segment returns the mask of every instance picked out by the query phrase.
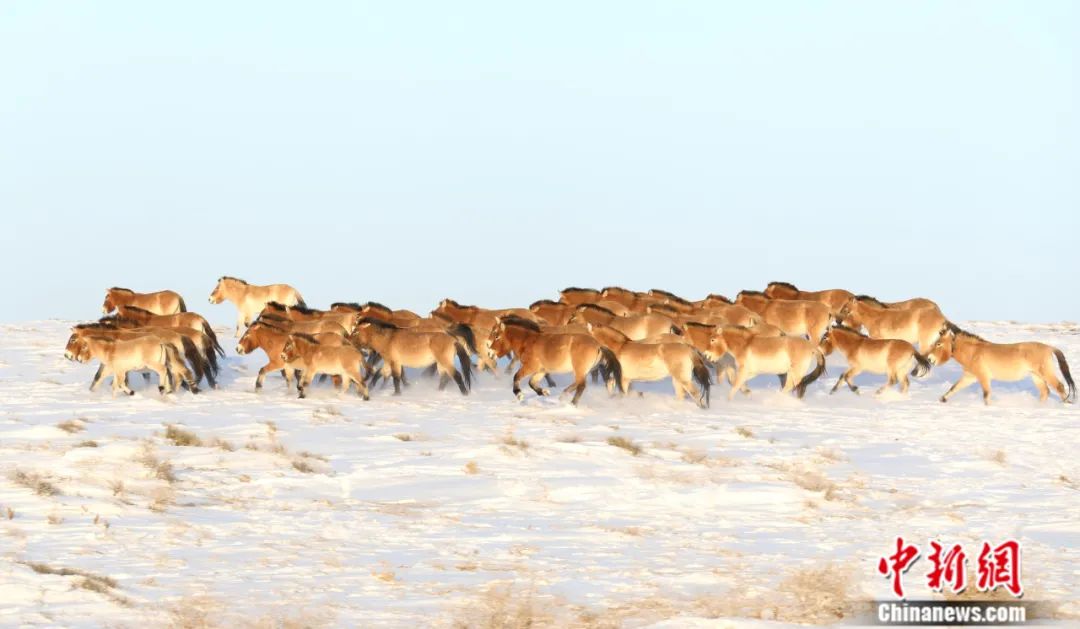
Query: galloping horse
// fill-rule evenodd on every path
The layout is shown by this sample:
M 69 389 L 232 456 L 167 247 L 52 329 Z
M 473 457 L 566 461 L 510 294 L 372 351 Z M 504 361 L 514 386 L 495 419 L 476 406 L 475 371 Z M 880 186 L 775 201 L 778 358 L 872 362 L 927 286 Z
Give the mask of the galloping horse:
M 711 361 L 718 362 L 727 352 L 733 356 L 737 364 L 736 376 L 728 395 L 729 400 L 733 399 L 737 391 L 744 390 L 747 381 L 759 374 L 775 374 L 784 376 L 783 392 L 795 391 L 797 397 L 802 398 L 808 385 L 825 373 L 825 357 L 816 344 L 802 338 L 793 336 L 765 337 L 754 335 L 751 330 L 737 326 L 725 326 L 710 339 L 710 348 L 704 353 Z M 806 372 L 816 360 L 816 365 L 811 372 Z
M 828 330 L 822 340 L 820 346 L 825 355 L 830 355 L 837 348 L 844 356 L 849 366 L 829 393 L 835 393 L 841 383 L 846 383 L 853 392 L 858 392 L 858 388 L 851 379 L 863 371 L 887 375 L 887 382 L 877 391 L 878 395 L 894 384 L 899 383 L 901 393 L 906 393 L 909 387 L 909 376 L 921 377 L 927 374 L 932 366 L 925 357 L 919 353 L 911 343 L 900 339 L 872 339 L 849 327 L 838 325 Z
M 119 306 L 118 313 L 121 318 L 132 320 L 143 326 L 158 326 L 172 328 L 186 328 L 204 333 L 210 338 L 218 355 L 225 356 L 224 351 L 218 342 L 216 334 L 206 319 L 194 312 L 186 312 L 169 315 L 156 315 L 143 309 L 132 306 Z
M 764 321 L 778 327 L 786 334 L 796 336 L 807 335 L 811 341 L 818 342 L 834 318 L 830 307 L 819 301 L 799 300 L 773 299 L 758 291 L 741 291 L 736 298 L 736 305 L 741 305 L 760 315 Z
M 217 304 L 227 300 L 235 304 L 238 312 L 235 337 L 241 337 L 244 328 L 250 324 L 258 313 L 272 300 L 288 307 L 305 305 L 303 298 L 296 289 L 286 284 L 276 284 L 263 286 L 250 284 L 243 280 L 228 276 L 221 276 L 209 298 L 210 304 Z
M 621 365 L 622 375 L 622 392 L 627 394 L 633 381 L 653 381 L 671 377 L 676 399 L 681 400 L 686 393 L 702 408 L 708 408 L 711 379 L 708 367 L 701 353 L 677 335 L 673 335 L 678 341 L 641 342 L 632 340 L 617 330 L 608 326 L 589 324 L 588 328 L 593 337 L 613 352 Z
M 93 359 L 99 360 L 104 368 L 102 377 L 113 375 L 113 397 L 118 391 L 134 396 L 134 392 L 127 385 L 127 375 L 130 371 L 149 369 L 157 373 L 159 380 L 158 388 L 160 393 L 168 393 L 173 391 L 170 375 L 170 369 L 184 363 L 173 346 L 162 342 L 151 334 L 140 338 L 124 339 L 112 339 L 99 336 L 89 336 L 78 339 L 73 354 L 76 361 L 85 363 Z M 185 380 L 193 394 L 199 392 L 188 371 L 185 376 Z M 90 386 L 92 391 L 96 388 L 100 378 Z
M 582 324 L 607 325 L 621 332 L 633 340 L 637 340 L 663 333 L 671 333 L 678 334 L 682 332 L 675 324 L 671 317 L 661 314 L 644 313 L 621 317 L 603 307 L 592 304 L 587 304 L 578 307 L 577 311 L 569 320 L 569 324 Z
M 165 315 L 186 312 L 186 306 L 182 297 L 176 291 L 166 290 L 149 293 L 138 293 L 126 288 L 114 287 L 107 290 L 102 309 L 103 314 L 108 314 L 122 305 L 139 307 L 156 314 Z
M 874 300 L 856 297 L 850 300 L 841 310 L 838 316 L 843 323 L 855 329 L 865 327 L 870 337 L 881 339 L 901 339 L 917 345 L 922 352 L 926 353 L 945 328 L 947 320 L 936 306 L 927 306 L 902 310 L 874 305 Z
M 359 396 L 366 401 L 370 396 L 360 371 L 364 358 L 361 352 L 351 345 L 329 345 L 321 343 L 313 337 L 305 334 L 289 334 L 279 356 L 285 364 L 300 364 L 302 374 L 297 385 L 300 399 L 306 397 L 307 388 L 316 374 L 326 374 L 335 377 L 335 383 L 340 377 L 342 393 L 347 392 L 350 383 L 355 384 Z
M 410 328 L 401 328 L 380 319 L 367 317 L 359 321 L 350 338 L 355 345 L 372 350 L 381 356 L 392 376 L 396 395 L 401 394 L 401 382 L 405 367 L 426 368 L 434 364 L 440 376 L 439 389 L 443 389 L 451 378 L 457 384 L 462 395 L 468 395 L 471 388 L 472 365 L 466 340 L 445 330 L 417 331 Z M 458 333 L 464 335 L 470 331 L 466 328 Z M 459 367 L 454 366 L 454 357 L 458 359 Z
M 839 312 L 843 305 L 855 295 L 851 292 L 843 289 L 829 289 L 817 291 L 804 291 L 800 290 L 790 283 L 784 282 L 770 282 L 763 293 L 769 298 L 777 299 L 816 301 L 826 304 L 834 315 Z

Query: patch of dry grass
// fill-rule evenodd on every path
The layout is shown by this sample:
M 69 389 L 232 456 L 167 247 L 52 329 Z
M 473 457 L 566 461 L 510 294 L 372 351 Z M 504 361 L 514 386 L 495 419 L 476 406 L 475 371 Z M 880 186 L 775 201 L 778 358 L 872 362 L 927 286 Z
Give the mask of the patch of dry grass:
M 456 629 L 533 629 L 558 626 L 554 613 L 554 606 L 548 601 L 540 599 L 533 588 L 518 588 L 511 585 L 491 585 L 479 597 L 462 605 L 456 612 L 452 625 Z
M 98 593 L 121 605 L 130 606 L 131 601 L 114 591 L 118 588 L 118 583 L 113 578 L 74 568 L 52 566 L 39 562 L 20 562 L 32 569 L 35 573 L 60 576 L 70 576 L 81 577 L 73 585 L 78 588 Z
M 98 442 L 91 440 L 85 440 L 75 445 L 74 448 L 95 448 L 99 447 Z
M 642 447 L 634 443 L 631 439 L 619 436 L 620 437 L 610 437 L 606 440 L 609 445 L 624 449 L 635 456 L 639 456 L 643 451 Z
M 167 461 L 163 461 L 159 459 L 150 447 L 146 447 L 137 461 L 151 471 L 152 475 L 159 480 L 163 480 L 171 484 L 178 480 L 174 473 L 172 465 Z
M 57 428 L 58 428 L 70 434 L 84 431 L 85 429 L 80 420 L 75 419 L 63 421 L 57 424 Z
M 988 460 L 1002 466 L 1007 466 L 1007 455 L 1003 450 L 999 449 L 992 452 L 987 455 Z
M 741 436 L 745 438 L 752 438 L 756 435 L 750 428 L 742 426 L 735 427 L 735 432 Z
M 299 458 L 297 459 L 293 459 L 291 463 L 292 467 L 298 471 L 305 473 L 311 474 L 316 472 L 315 468 L 310 465 L 306 460 Z
M 165 439 L 177 446 L 200 447 L 204 445 L 202 440 L 193 432 L 179 427 L 173 424 L 170 424 L 166 426 Z
M 10 477 L 13 482 L 29 489 L 38 495 L 46 497 L 60 495 L 60 490 L 54 485 L 39 474 L 35 473 L 28 473 L 21 470 L 15 470 Z
M 529 447 L 529 443 L 527 441 L 516 438 L 513 433 L 508 433 L 499 440 L 502 445 L 502 449 L 507 452 L 513 452 L 515 451 L 523 453 L 527 451 Z
M 479 467 L 475 461 L 468 461 L 463 468 L 466 474 L 473 475 L 477 474 L 479 471 Z

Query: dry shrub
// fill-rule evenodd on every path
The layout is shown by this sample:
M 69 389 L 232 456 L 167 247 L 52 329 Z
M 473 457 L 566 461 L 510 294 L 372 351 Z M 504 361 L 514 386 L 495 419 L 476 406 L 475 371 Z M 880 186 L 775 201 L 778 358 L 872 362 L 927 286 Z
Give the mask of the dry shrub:
M 643 449 L 628 438 L 622 437 L 610 437 L 606 440 L 608 444 L 626 450 L 635 456 L 641 455 Z
M 292 467 L 298 471 L 309 474 L 317 472 L 308 462 L 303 459 L 294 459 L 292 462 Z
M 102 594 L 114 602 L 126 606 L 132 605 L 130 600 L 113 591 L 119 586 L 114 579 L 79 569 L 63 567 L 57 567 L 38 562 L 22 562 L 36 573 L 63 576 L 77 576 L 82 578 L 73 585 L 79 588 Z
M 690 449 L 683 453 L 681 460 L 684 462 L 692 464 L 704 464 L 708 458 L 708 454 L 704 450 Z
M 84 448 L 88 447 L 91 448 L 95 448 L 99 447 L 97 442 L 92 440 L 87 440 L 79 443 L 74 446 L 76 448 Z
M 1002 450 L 999 449 L 987 455 L 987 458 L 991 461 L 998 464 L 998 465 L 1005 466 L 1007 465 L 1007 457 L 1006 453 Z
M 31 490 L 35 493 L 42 496 L 55 496 L 61 493 L 59 489 L 40 475 L 36 473 L 29 473 L 17 470 L 12 473 L 10 478 L 15 483 Z
M 198 447 L 203 445 L 202 440 L 194 433 L 171 424 L 166 427 L 165 439 L 172 442 L 175 446 L 185 446 Z
M 520 452 L 524 452 L 528 450 L 529 446 L 528 442 L 516 438 L 513 433 L 509 433 L 501 438 L 500 442 L 502 445 L 502 449 L 506 452 L 513 452 L 515 448 Z
M 86 430 L 79 420 L 67 420 L 56 425 L 58 428 L 70 434 L 72 434 Z
M 219 626 L 213 619 L 220 616 L 224 606 L 218 601 L 208 596 L 192 596 L 181 599 L 168 607 L 170 620 L 169 626 L 178 629 L 208 629 Z
M 412 441 L 413 439 L 412 435 L 405 433 L 398 433 L 393 435 L 397 439 L 404 442 Z
M 479 597 L 462 605 L 455 615 L 452 626 L 456 629 L 534 629 L 559 626 L 553 612 L 553 606 L 550 601 L 538 599 L 534 588 L 518 588 L 511 585 L 491 585 Z
M 150 470 L 154 477 L 167 482 L 172 483 L 177 481 L 172 465 L 167 461 L 163 461 L 159 460 L 151 449 L 147 448 L 139 458 L 139 462 Z
M 778 584 L 775 588 L 753 593 L 743 590 L 734 590 L 714 599 L 703 600 L 698 603 L 706 615 L 716 618 L 752 618 L 802 624 L 833 624 L 866 611 L 860 604 L 853 601 L 851 595 L 852 585 L 850 569 L 833 564 L 829 564 L 821 568 L 811 568 L 796 570 Z
M 581 436 L 576 434 L 567 434 L 559 437 L 555 440 L 561 443 L 580 443 L 582 440 Z
M 745 438 L 753 438 L 755 435 L 753 431 L 749 428 L 743 426 L 739 426 L 735 428 L 735 432 L 741 436 Z
M 470 461 L 465 464 L 464 468 L 463 468 L 466 474 L 473 475 L 477 474 L 479 471 L 479 467 L 475 461 Z

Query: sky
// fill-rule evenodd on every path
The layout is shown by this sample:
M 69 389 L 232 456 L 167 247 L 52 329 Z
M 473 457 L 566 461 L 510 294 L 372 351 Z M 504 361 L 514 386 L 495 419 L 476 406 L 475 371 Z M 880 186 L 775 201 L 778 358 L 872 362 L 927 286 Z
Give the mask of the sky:
M 950 319 L 1080 320 L 1077 238 L 1080 215 L 1080 2 L 958 2 L 616 2 L 8 2 L 0 3 L 0 252 L 5 286 L 0 321 L 96 318 L 107 286 L 180 290 L 190 307 L 217 322 L 233 322 L 234 308 L 205 302 L 219 275 L 233 275 L 255 283 L 291 283 L 317 308 L 333 301 L 376 301 L 425 313 L 446 297 L 490 307 L 524 305 L 571 285 L 666 289 L 692 299 L 786 280 L 806 289 L 843 288 L 889 300 L 920 296 L 936 299 Z

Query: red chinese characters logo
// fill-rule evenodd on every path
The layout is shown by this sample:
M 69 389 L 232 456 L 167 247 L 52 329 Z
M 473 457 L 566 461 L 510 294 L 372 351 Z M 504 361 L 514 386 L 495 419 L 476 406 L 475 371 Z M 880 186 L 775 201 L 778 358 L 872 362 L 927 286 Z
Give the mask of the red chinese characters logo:
M 990 543 L 984 541 L 976 563 L 977 573 L 976 588 L 982 592 L 990 592 L 999 587 L 1005 587 L 1013 596 L 1022 597 L 1023 590 L 1020 579 L 1021 556 L 1019 542 L 1011 539 L 995 547 L 991 547 Z M 967 587 L 966 562 L 968 557 L 960 544 L 955 544 L 948 548 L 934 539 L 930 543 L 931 553 L 928 557 L 932 568 L 925 574 L 930 591 L 942 592 L 946 587 L 953 592 L 960 593 Z M 895 553 L 879 559 L 877 570 L 882 576 L 891 577 L 893 593 L 899 598 L 904 598 L 903 574 L 920 558 L 920 548 L 905 543 L 902 537 L 897 537 Z

